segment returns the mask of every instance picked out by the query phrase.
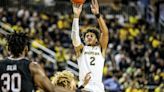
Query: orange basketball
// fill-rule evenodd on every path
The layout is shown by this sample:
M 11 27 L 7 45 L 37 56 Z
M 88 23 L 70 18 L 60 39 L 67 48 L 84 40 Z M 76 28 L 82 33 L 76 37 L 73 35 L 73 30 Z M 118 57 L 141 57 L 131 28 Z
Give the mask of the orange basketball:
M 84 0 L 71 0 L 72 2 L 73 3 L 78 4 L 82 4 L 86 1 Z

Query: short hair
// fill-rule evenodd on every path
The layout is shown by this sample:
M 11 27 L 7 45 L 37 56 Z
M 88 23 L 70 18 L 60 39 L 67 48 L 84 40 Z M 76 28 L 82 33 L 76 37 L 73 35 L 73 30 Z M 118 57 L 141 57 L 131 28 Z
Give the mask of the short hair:
M 18 56 L 21 54 L 22 54 L 23 51 L 26 46 L 28 46 L 29 49 L 30 43 L 30 39 L 27 35 L 26 33 L 19 33 L 13 32 L 15 33 L 12 33 L 8 35 L 7 35 L 6 39 L 7 37 L 7 44 L 8 42 L 7 46 L 8 44 L 8 49 L 11 53 L 12 54 L 17 57 Z
M 71 83 L 74 79 L 74 74 L 69 71 L 65 70 L 61 72 L 57 72 L 52 80 L 52 84 L 56 86 L 59 86 L 70 89 L 71 87 Z
M 95 34 L 97 39 L 99 40 L 100 36 L 100 34 L 99 30 L 95 27 L 90 27 L 86 28 L 83 34 L 83 39 L 85 39 L 86 34 L 90 32 Z

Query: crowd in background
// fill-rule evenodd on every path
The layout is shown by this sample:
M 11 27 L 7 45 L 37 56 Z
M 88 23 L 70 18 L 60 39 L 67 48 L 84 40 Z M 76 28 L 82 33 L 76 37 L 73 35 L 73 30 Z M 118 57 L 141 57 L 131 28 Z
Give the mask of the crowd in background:
M 109 43 L 107 51 L 103 74 L 103 82 L 106 90 L 112 92 L 164 92 L 164 39 L 161 38 L 161 34 L 159 33 L 152 17 L 149 22 L 143 16 L 142 8 L 139 4 L 138 6 L 134 2 L 129 4 L 129 6 L 126 6 L 119 2 L 113 2 L 110 7 L 104 7 L 101 11 L 109 29 Z M 60 71 L 66 69 L 67 65 L 67 61 L 71 61 L 76 63 L 76 58 L 70 37 L 72 21 L 72 12 L 55 12 L 55 10 L 53 14 L 34 10 L 29 10 L 23 6 L 21 9 L 13 9 L 11 8 L 5 9 L 1 7 L 0 10 L 0 21 L 7 24 L 11 26 L 14 31 L 21 32 L 26 32 L 31 38 L 33 40 L 50 49 L 55 52 L 54 56 L 57 62 L 58 69 L 56 70 L 54 63 L 49 62 L 40 55 L 31 52 L 29 55 L 30 59 L 34 61 L 39 62 L 46 72 L 49 77 L 53 76 L 56 71 Z M 81 32 L 88 26 L 97 26 L 97 22 L 94 16 L 91 15 L 85 8 L 80 19 Z M 0 33 L 0 57 L 1 59 L 5 58 L 8 54 L 5 45 L 6 45 L 5 36 Z M 8 26 L 1 26 L 2 30 L 6 30 Z M 38 48 L 33 42 L 31 47 Z

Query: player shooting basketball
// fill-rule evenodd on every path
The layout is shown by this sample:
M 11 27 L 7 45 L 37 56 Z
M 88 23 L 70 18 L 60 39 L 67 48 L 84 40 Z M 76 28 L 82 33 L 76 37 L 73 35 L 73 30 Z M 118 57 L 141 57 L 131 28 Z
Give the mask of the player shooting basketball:
M 86 85 L 84 89 L 87 91 L 96 92 L 104 92 L 104 87 L 102 81 L 102 75 L 105 58 L 108 41 L 108 29 L 104 21 L 104 20 L 99 11 L 99 5 L 97 0 L 92 0 L 91 3 L 91 9 L 92 13 L 96 16 L 100 29 L 100 31 L 96 28 L 88 28 L 85 32 L 83 36 L 84 42 L 84 46 L 82 43 L 79 34 L 79 18 L 82 10 L 82 6 L 84 5 L 73 4 L 73 9 L 74 17 L 72 27 L 72 32 L 71 36 L 73 44 L 75 48 L 79 69 L 79 81 L 80 79 L 79 85 L 81 85 L 84 79 L 86 74 L 89 72 L 91 72 L 91 78 L 90 82 Z

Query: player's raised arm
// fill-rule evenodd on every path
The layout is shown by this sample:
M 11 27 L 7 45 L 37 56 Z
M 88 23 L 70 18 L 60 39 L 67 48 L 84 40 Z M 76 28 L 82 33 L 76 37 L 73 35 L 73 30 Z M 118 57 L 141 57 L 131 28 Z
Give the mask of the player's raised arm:
M 99 39 L 102 50 L 102 53 L 104 57 L 105 55 L 108 43 L 108 29 L 104 20 L 99 11 L 99 5 L 97 0 L 92 0 L 91 9 L 92 13 L 96 16 L 97 20 L 98 21 L 101 32 L 100 39 Z
M 82 10 L 82 6 L 84 5 L 73 4 L 73 10 L 74 16 L 72 26 L 72 30 L 71 37 L 74 47 L 79 47 L 77 46 L 81 45 L 81 41 L 79 33 L 79 18 Z
M 78 57 L 80 55 L 80 51 L 83 47 L 80 37 L 79 28 L 79 18 L 82 10 L 82 6 L 84 5 L 80 4 L 82 5 L 77 4 L 73 4 L 73 11 L 74 15 L 72 27 L 71 40 L 72 38 L 73 45 L 75 48 L 75 50 Z

